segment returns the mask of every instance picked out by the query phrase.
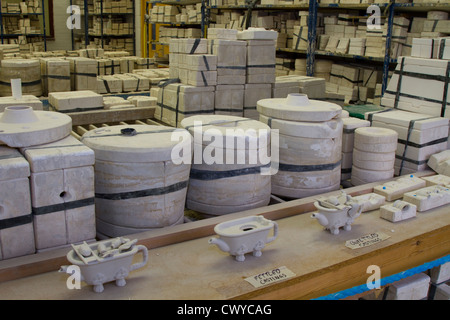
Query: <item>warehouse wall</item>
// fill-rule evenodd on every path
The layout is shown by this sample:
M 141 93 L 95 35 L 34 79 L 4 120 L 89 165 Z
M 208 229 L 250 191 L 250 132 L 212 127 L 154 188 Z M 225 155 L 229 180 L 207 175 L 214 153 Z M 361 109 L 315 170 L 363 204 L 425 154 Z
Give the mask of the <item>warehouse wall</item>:
M 53 12 L 55 40 L 47 41 L 47 50 L 71 50 L 72 48 L 71 30 L 66 27 L 66 22 L 69 15 L 65 12 L 70 4 L 70 0 L 58 0 L 53 2 Z

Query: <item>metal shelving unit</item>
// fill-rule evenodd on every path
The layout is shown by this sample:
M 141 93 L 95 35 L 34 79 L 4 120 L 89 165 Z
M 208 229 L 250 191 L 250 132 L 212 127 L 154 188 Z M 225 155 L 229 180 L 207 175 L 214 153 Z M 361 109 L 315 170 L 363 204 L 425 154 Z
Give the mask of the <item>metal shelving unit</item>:
M 3 12 L 1 4 L 0 7 L 0 14 L 1 36 L 1 43 L 3 44 L 6 38 L 14 38 L 19 36 L 36 37 L 42 37 L 44 42 L 44 46 L 45 52 L 47 49 L 46 28 L 45 5 L 45 1 L 41 0 L 42 13 L 9 13 Z M 34 17 L 42 17 L 43 33 L 35 34 L 20 34 L 22 33 L 6 34 L 4 32 L 4 23 L 3 21 L 4 17 L 16 17 L 14 16 L 21 17 L 27 16 Z
M 104 12 L 103 0 L 100 1 L 101 8 L 100 13 L 89 13 L 88 6 L 88 0 L 84 0 L 84 9 L 82 13 L 83 17 L 83 26 L 81 34 L 81 37 L 84 37 L 85 47 L 89 46 L 91 39 L 100 38 L 102 48 L 103 48 L 107 39 L 127 39 L 133 38 L 133 53 L 136 54 L 136 35 L 135 37 L 136 21 L 135 14 L 136 12 L 135 3 L 136 2 L 132 1 L 133 5 L 133 13 L 112 13 Z M 132 20 L 132 33 L 128 34 L 105 34 L 103 31 L 105 17 L 125 17 Z M 101 25 L 101 30 L 100 34 L 89 33 L 89 19 L 94 17 L 100 17 Z M 72 49 L 75 50 L 75 39 L 77 36 L 72 29 Z M 73 5 L 73 0 L 70 0 L 70 5 Z

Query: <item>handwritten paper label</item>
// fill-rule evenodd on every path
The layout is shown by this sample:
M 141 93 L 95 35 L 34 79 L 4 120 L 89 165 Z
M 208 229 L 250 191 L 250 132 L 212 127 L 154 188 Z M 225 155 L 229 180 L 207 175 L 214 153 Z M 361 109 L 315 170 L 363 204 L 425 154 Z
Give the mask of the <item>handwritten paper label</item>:
M 256 288 L 271 284 L 277 282 L 282 281 L 294 277 L 296 273 L 294 273 L 286 267 L 282 266 L 283 267 L 276 268 L 244 279 L 251 284 Z
M 376 232 L 360 237 L 361 238 L 346 241 L 345 246 L 351 249 L 356 249 L 370 246 L 390 238 L 390 236 L 384 233 L 380 232 Z

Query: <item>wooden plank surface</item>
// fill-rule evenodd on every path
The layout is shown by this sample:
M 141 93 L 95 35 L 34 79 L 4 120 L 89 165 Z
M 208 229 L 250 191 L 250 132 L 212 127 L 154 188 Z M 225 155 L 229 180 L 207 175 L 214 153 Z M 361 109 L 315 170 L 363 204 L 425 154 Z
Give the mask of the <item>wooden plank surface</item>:
M 109 123 L 123 121 L 139 120 L 146 119 L 150 119 L 154 117 L 155 109 L 156 107 L 139 107 L 134 108 L 129 108 L 119 109 L 105 110 L 87 111 L 81 112 L 67 113 L 72 119 L 72 125 L 74 126 L 94 124 L 103 123 Z
M 107 284 L 102 294 L 93 293 L 91 286 L 83 284 L 81 290 L 70 290 L 65 286 L 69 275 L 57 272 L 59 265 L 64 264 L 61 254 L 69 252 L 69 248 L 44 253 L 48 256 L 44 259 L 38 257 L 6 260 L 1 262 L 0 276 L 3 281 L 0 285 L 0 299 L 306 299 L 318 297 L 365 283 L 370 274 L 366 273 L 367 266 L 374 264 L 381 268 L 381 276 L 385 277 L 438 258 L 450 253 L 450 205 L 421 213 L 415 218 L 394 224 L 380 218 L 378 210 L 362 214 L 355 222 L 350 231 L 341 231 L 339 235 L 332 235 L 310 217 L 312 197 L 273 205 L 268 207 L 190 223 L 152 232 L 141 233 L 134 237 L 149 248 L 149 261 L 146 267 L 130 273 L 125 287 L 116 287 L 114 283 Z M 247 254 L 245 262 L 238 262 L 215 246 L 208 244 L 215 223 L 253 214 L 261 214 L 270 219 L 276 220 L 279 225 L 279 237 L 266 247 L 259 258 Z M 284 265 L 295 274 L 293 278 L 261 288 L 255 288 L 243 279 Z M 345 246 L 345 242 L 374 232 L 382 232 L 389 235 L 388 239 L 369 247 L 352 250 Z M 14 272 L 44 266 L 51 267 L 50 271 L 6 281 Z M 371 185 L 347 189 L 353 195 L 371 192 Z M 140 255 L 136 255 L 135 260 L 140 260 Z

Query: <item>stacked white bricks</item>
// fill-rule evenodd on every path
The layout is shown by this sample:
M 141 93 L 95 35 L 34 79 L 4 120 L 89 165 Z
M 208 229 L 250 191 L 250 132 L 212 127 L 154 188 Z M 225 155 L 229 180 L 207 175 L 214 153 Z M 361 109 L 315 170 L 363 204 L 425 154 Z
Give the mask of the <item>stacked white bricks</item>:
M 395 152 L 397 148 L 398 133 L 391 129 L 372 127 L 360 127 L 355 130 L 353 154 L 353 160 L 351 176 L 351 182 L 353 186 L 379 181 L 391 179 L 394 175 Z
M 45 249 L 95 239 L 94 181 L 94 155 L 93 151 L 73 137 L 69 136 L 53 143 L 20 149 L 30 165 L 30 171 L 31 197 L 36 246 L 37 251 Z
M 35 252 L 34 235 L 34 231 L 31 210 L 30 183 L 29 185 L 30 168 L 29 164 L 20 153 L 15 149 L 3 146 L 0 146 L 0 194 L 2 195 L 0 199 L 0 260 L 31 254 Z
M 51 92 L 60 92 L 71 91 L 70 63 L 70 62 L 61 58 L 40 58 L 41 69 L 41 73 L 43 90 L 43 94 L 46 96 Z
M 431 298 L 434 300 L 450 300 L 450 262 L 447 262 L 439 266 L 432 268 L 430 271 L 431 288 L 430 293 L 434 290 L 434 294 Z
M 341 173 L 341 181 L 347 180 L 351 178 L 351 174 L 353 161 L 353 156 L 354 140 L 355 130 L 360 127 L 369 127 L 371 122 L 362 119 L 351 117 L 342 117 L 343 123 L 342 148 Z

